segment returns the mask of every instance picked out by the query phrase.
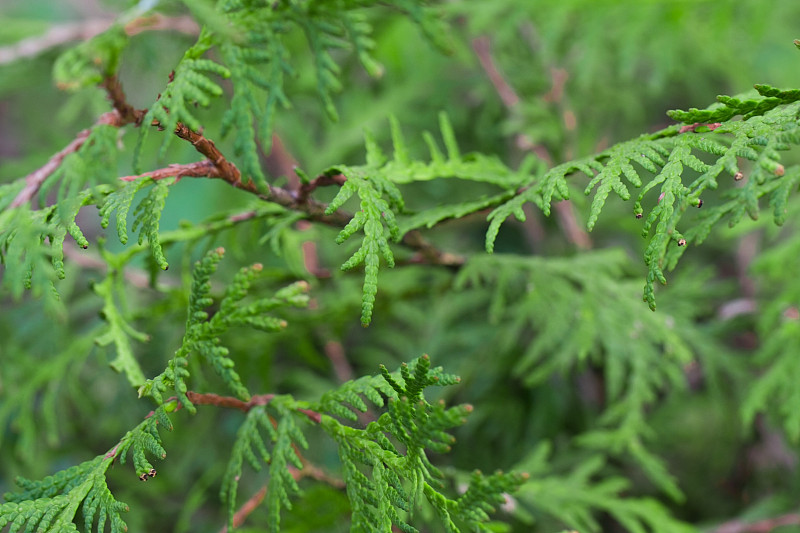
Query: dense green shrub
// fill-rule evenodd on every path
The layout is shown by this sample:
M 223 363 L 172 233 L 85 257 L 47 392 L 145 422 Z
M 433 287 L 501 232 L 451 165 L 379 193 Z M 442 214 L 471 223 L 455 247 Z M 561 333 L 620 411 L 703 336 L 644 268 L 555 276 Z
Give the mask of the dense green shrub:
M 0 9 L 0 240 L 3 315 L 0 321 L 1 531 L 249 530 L 290 531 L 759 531 L 798 524 L 797 444 L 800 437 L 800 239 L 799 90 L 800 57 L 791 45 L 797 2 L 593 2 L 362 0 L 117 0 L 90 20 L 70 12 L 71 3 L 12 1 Z

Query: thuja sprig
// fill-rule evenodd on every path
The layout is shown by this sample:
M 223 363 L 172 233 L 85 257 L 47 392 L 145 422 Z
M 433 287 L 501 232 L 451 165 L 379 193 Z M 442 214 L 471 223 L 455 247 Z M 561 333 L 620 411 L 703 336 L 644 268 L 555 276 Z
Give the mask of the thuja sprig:
M 224 254 L 224 248 L 218 248 L 206 254 L 196 265 L 194 271 L 185 332 L 181 346 L 160 375 L 146 381 L 139 389 L 139 396 L 151 396 L 159 404 L 163 403 L 163 393 L 174 390 L 181 403 L 194 414 L 195 408 L 187 395 L 188 359 L 192 354 L 200 355 L 214 370 L 239 399 L 246 401 L 251 397 L 235 369 L 233 360 L 229 357 L 229 350 L 221 344 L 220 336 L 233 326 L 247 326 L 269 332 L 283 330 L 287 325 L 285 320 L 265 314 L 281 307 L 307 305 L 308 284 L 302 281 L 283 288 L 270 297 L 257 299 L 244 305 L 241 301 L 250 294 L 252 283 L 264 274 L 260 263 L 240 269 L 222 297 L 219 311 L 210 318 L 206 309 L 213 304 L 210 280 Z
M 129 510 L 128 505 L 116 499 L 108 488 L 106 477 L 107 470 L 118 458 L 122 464 L 130 454 L 137 477 L 144 482 L 156 476 L 156 470 L 147 458 L 147 453 L 162 459 L 166 456 L 159 433 L 159 427 L 172 431 L 172 424 L 167 414 L 178 407 L 177 402 L 171 401 L 159 407 L 133 429 L 127 432 L 113 448 L 104 454 L 39 480 L 33 480 L 17 477 L 15 482 L 22 490 L 4 493 L 5 504 L 0 505 L 0 530 L 10 524 L 10 531 L 20 531 L 24 525 L 26 531 L 48 533 L 78 532 L 76 522 L 82 513 L 84 533 L 104 533 L 107 522 L 112 533 L 124 533 L 129 529 L 120 514 Z
M 349 499 L 352 507 L 352 530 L 392 531 L 394 525 L 404 531 L 419 531 L 409 522 L 414 510 L 426 500 L 435 510 L 449 532 L 461 531 L 459 524 L 467 524 L 471 530 L 488 531 L 484 523 L 504 492 L 515 490 L 527 478 L 522 474 L 497 473 L 487 478 L 476 472 L 467 491 L 460 499 L 450 499 L 443 492 L 443 475 L 428 459 L 427 452 L 447 453 L 455 440 L 447 431 L 464 423 L 472 409 L 471 405 L 448 407 L 442 402 L 431 404 L 424 398 L 424 390 L 431 386 L 448 386 L 459 382 L 459 377 L 442 372 L 442 368 L 431 368 L 429 356 L 425 355 L 391 373 L 382 365 L 381 374 L 386 388 L 373 379 L 364 378 L 344 384 L 337 392 L 326 393 L 317 408 L 353 420 L 352 411 L 331 408 L 339 401 L 347 402 L 350 408 L 365 411 L 367 406 L 356 395 L 361 394 L 386 411 L 362 429 L 343 424 L 328 414 L 322 414 L 320 421 L 323 428 L 337 442 Z M 377 397 L 381 394 L 388 396 L 388 402 Z

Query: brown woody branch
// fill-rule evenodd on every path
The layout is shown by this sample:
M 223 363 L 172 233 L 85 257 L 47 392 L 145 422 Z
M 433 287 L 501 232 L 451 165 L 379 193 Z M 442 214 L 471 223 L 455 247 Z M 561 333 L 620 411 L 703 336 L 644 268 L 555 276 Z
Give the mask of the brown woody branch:
M 191 143 L 198 152 L 205 157 L 204 161 L 186 164 L 174 164 L 139 175 L 121 177 L 125 182 L 144 177 L 155 179 L 191 177 L 205 177 L 221 179 L 233 186 L 291 210 L 303 212 L 312 220 L 336 227 L 344 227 L 352 218 L 351 214 L 338 210 L 330 215 L 325 213 L 327 205 L 311 198 L 311 194 L 317 187 L 336 184 L 341 186 L 347 178 L 342 175 L 321 175 L 296 190 L 289 190 L 267 184 L 267 194 L 262 193 L 252 180 L 243 181 L 240 171 L 232 162 L 228 161 L 212 140 L 179 122 L 174 131 L 175 135 Z M 140 126 L 146 114 L 146 110 L 136 109 L 129 104 L 117 76 L 110 76 L 101 83 L 115 109 L 99 117 L 95 125 L 107 124 L 119 127 L 129 124 Z M 40 189 L 45 180 L 61 165 L 65 157 L 81 148 L 91 133 L 91 128 L 80 132 L 70 144 L 52 157 L 48 163 L 26 177 L 26 185 L 10 205 L 15 207 L 28 203 Z M 452 266 L 463 264 L 465 258 L 440 251 L 422 237 L 417 230 L 404 235 L 403 244 L 420 252 L 415 261 Z M 151 126 L 160 127 L 159 121 L 153 121 Z

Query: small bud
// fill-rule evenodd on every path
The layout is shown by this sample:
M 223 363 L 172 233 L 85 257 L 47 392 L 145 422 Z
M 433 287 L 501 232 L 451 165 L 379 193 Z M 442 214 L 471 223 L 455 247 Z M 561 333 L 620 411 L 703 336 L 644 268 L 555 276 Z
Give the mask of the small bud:
M 643 214 L 641 213 L 636 213 L 635 216 L 636 219 L 640 219 L 643 218 Z
M 737 171 L 734 175 L 734 179 L 735 181 L 739 181 L 743 179 L 744 176 L 742 172 L 741 171 Z
M 685 246 L 686 244 L 686 240 L 682 238 L 677 241 L 678 246 Z
M 261 272 L 263 269 L 263 265 L 260 263 L 256 263 L 252 265 L 252 270 L 257 272 Z
M 701 208 L 703 205 L 703 201 L 702 199 L 698 199 L 698 202 L 696 206 L 697 208 Z
M 783 165 L 778 164 L 774 171 L 774 174 L 779 177 L 783 176 L 785 173 L 785 169 Z
M 661 203 L 660 202 L 664 197 L 666 193 L 667 192 L 662 192 L 659 196 L 657 203 Z

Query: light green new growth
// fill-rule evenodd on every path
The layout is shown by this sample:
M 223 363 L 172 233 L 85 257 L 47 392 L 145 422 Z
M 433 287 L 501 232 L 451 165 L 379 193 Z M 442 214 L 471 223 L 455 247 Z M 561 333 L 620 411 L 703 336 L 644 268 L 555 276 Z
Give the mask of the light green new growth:
M 394 257 L 385 234 L 397 243 L 407 232 L 422 226 L 430 227 L 447 218 L 464 216 L 507 200 L 519 184 L 525 181 L 536 162 L 534 157 L 527 157 L 517 172 L 509 169 L 496 157 L 479 154 L 461 154 L 448 118 L 443 112 L 440 116 L 440 127 L 447 154 L 442 153 L 432 136 L 426 131 L 424 137 L 430 152 L 431 162 L 411 159 L 398 122 L 393 116 L 390 121 L 394 157 L 389 161 L 369 132 L 365 132 L 366 164 L 361 166 L 334 166 L 322 173 L 327 176 L 342 174 L 347 178 L 339 192 L 329 205 L 325 213 L 331 214 L 341 207 L 356 192 L 361 202 L 352 220 L 337 236 L 336 242 L 341 243 L 363 228 L 364 236 L 361 246 L 343 266 L 344 271 L 364 263 L 365 277 L 362 296 L 362 323 L 365 327 L 370 323 L 377 289 L 377 282 L 381 255 L 390 267 L 394 266 Z M 487 199 L 443 206 L 402 218 L 406 212 L 404 200 L 396 184 L 435 180 L 440 178 L 454 178 L 485 183 L 501 187 L 505 192 Z M 396 220 L 399 215 L 401 223 Z
M 82 206 L 98 203 L 91 190 L 84 190 L 75 197 L 63 200 L 69 208 L 56 204 L 37 210 L 31 210 L 27 204 L 0 212 L 0 249 L 5 267 L 3 275 L 3 283 L 8 287 L 15 298 L 21 297 L 23 290 L 29 289 L 37 296 L 46 294 L 58 301 L 59 297 L 54 282 L 65 277 L 63 245 L 68 233 L 80 247 L 85 248 L 90 244 L 74 220 Z
M 139 230 L 138 244 L 142 244 L 146 238 L 154 260 L 161 269 L 165 270 L 169 267 L 161 245 L 158 231 L 160 219 L 170 187 L 176 180 L 171 178 L 156 181 L 151 178 L 141 178 L 126 184 L 118 190 L 108 195 L 100 207 L 101 225 L 104 228 L 108 227 L 112 213 L 116 213 L 116 228 L 119 239 L 122 244 L 126 244 L 128 240 L 127 225 L 127 219 L 130 208 L 136 193 L 147 186 L 154 186 L 141 201 L 134 210 L 133 232 Z
M 727 216 L 731 225 L 737 224 L 744 214 L 757 219 L 759 198 L 768 194 L 778 223 L 782 220 L 788 190 L 781 180 L 787 170 L 780 163 L 780 153 L 799 143 L 798 117 L 800 90 L 783 91 L 764 85 L 755 86 L 763 98 L 747 100 L 729 97 L 718 97 L 721 104 L 707 111 L 670 111 L 670 117 L 693 124 L 683 127 L 675 126 L 615 145 L 595 155 L 558 165 L 526 183 L 524 191 L 490 213 L 486 242 L 487 251 L 491 252 L 501 224 L 511 215 L 524 222 L 523 205 L 530 201 L 548 215 L 552 201 L 569 199 L 568 175 L 579 172 L 591 178 L 584 192 L 588 196 L 596 186 L 587 225 L 592 230 L 609 194 L 613 192 L 623 200 L 630 200 L 631 194 L 622 177 L 631 185 L 641 189 L 632 209 L 636 218 L 643 218 L 648 209 L 641 235 L 650 240 L 643 256 L 648 269 L 643 298 L 655 310 L 655 281 L 666 284 L 665 270 L 673 269 L 689 243 L 703 241 L 713 225 Z M 748 176 L 743 188 L 730 188 L 729 201 L 719 205 L 706 207 L 698 220 L 683 234 L 678 228 L 689 207 L 701 208 L 705 205 L 700 195 L 719 186 L 718 178 L 724 171 L 732 182 Z M 660 191 L 658 198 L 648 206 L 643 203 L 647 194 L 657 187 Z M 754 162 L 749 170 L 738 163 L 740 158 Z M 642 172 L 650 173 L 653 177 L 644 184 Z M 705 124 L 712 120 L 727 120 L 722 123 Z M 742 120 L 730 120 L 736 115 L 744 115 Z
M 392 208 L 402 209 L 402 199 L 394 185 L 378 176 L 361 175 L 354 169 L 347 169 L 347 180 L 326 210 L 326 214 L 331 214 L 344 204 L 354 193 L 358 194 L 360 201 L 360 208 L 349 223 L 341 230 L 336 239 L 337 244 L 341 244 L 356 232 L 363 229 L 364 236 L 360 248 L 341 266 L 342 270 L 349 270 L 364 263 L 365 275 L 362 297 L 362 325 L 367 326 L 371 320 L 377 287 L 380 258 L 382 256 L 390 268 L 394 266 L 394 258 L 386 236 L 387 228 L 389 236 L 396 242 L 400 237 L 399 231 Z M 384 193 L 389 197 L 389 201 L 383 199 Z
M 213 45 L 213 37 L 210 31 L 204 27 L 195 44 L 187 50 L 173 73 L 171 73 L 169 83 L 158 99 L 147 112 L 141 122 L 147 126 L 157 121 L 158 127 L 168 132 L 173 132 L 180 122 L 193 131 L 200 131 L 203 127 L 189 107 L 196 105 L 206 107 L 210 105 L 211 99 L 223 95 L 223 89 L 207 75 L 213 74 L 226 79 L 232 75 L 227 68 L 211 60 L 201 58 Z M 138 161 L 143 142 L 149 130 L 150 129 L 142 126 L 134 155 L 134 168 L 138 168 Z M 162 156 L 173 136 L 167 135 L 162 145 Z

